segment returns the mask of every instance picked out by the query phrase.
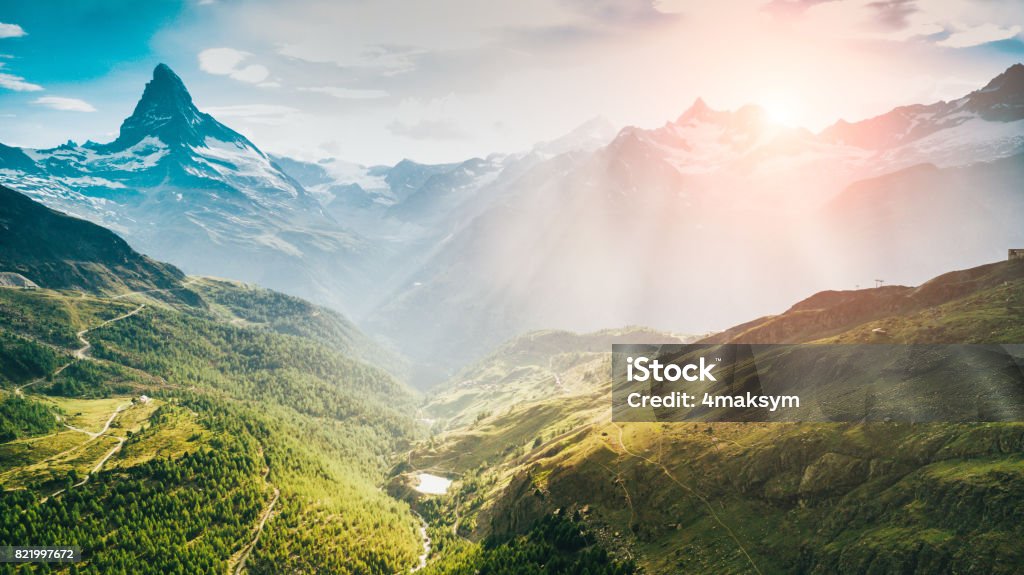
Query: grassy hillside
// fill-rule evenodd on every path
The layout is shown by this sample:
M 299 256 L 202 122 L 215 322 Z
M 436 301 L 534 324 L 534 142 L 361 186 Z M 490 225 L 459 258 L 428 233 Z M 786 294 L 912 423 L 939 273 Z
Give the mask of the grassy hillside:
M 412 470 L 427 470 L 457 479 L 449 495 L 417 504 L 432 511 L 441 555 L 466 561 L 491 541 L 528 536 L 554 512 L 577 514 L 598 545 L 619 561 L 634 561 L 648 573 L 1016 573 L 1024 563 L 1022 548 L 1024 505 L 1024 424 L 706 424 L 617 424 L 610 421 L 609 353 L 580 354 L 578 361 L 555 367 L 562 350 L 552 350 L 547 357 L 561 384 L 549 377 L 542 392 L 447 431 L 414 449 L 391 483 L 400 494 Z M 780 315 L 759 319 L 706 339 L 717 342 L 942 342 L 1019 343 L 1024 335 L 1024 262 L 1003 262 L 941 276 L 917 288 L 898 287 L 817 294 Z M 505 387 L 539 389 L 540 375 L 523 369 L 514 343 L 474 369 Z M 438 397 L 473 394 L 473 383 L 461 383 Z M 544 366 L 543 353 L 528 363 Z
M 318 308 L 285 296 L 211 280 L 192 279 L 198 303 L 164 302 L 147 292 L 113 298 L 64 291 L 0 289 L 0 486 L 0 544 L 80 544 L 87 558 L 75 568 L 81 573 L 222 573 L 242 567 L 251 574 L 320 570 L 341 573 L 395 573 L 414 565 L 421 545 L 409 507 L 377 489 L 393 459 L 415 434 L 412 393 L 388 373 L 355 357 L 369 341 L 338 319 L 317 317 Z
M 214 278 L 193 278 L 188 287 L 199 294 L 210 310 L 217 318 L 235 325 L 264 328 L 283 334 L 298 336 L 314 340 L 347 355 L 358 358 L 385 369 L 397 377 L 404 379 L 409 370 L 407 363 L 401 356 L 383 347 L 368 337 L 343 315 L 335 311 L 286 294 L 234 281 Z
M 873 289 L 822 292 L 798 303 L 782 314 L 758 319 L 708 337 L 701 343 L 795 343 L 815 341 L 847 342 L 944 343 L 1018 343 L 1024 340 L 1024 328 L 1019 320 L 1024 314 L 1024 260 L 1011 260 L 943 274 L 917 287 L 889 286 Z M 871 333 L 879 327 L 887 333 Z

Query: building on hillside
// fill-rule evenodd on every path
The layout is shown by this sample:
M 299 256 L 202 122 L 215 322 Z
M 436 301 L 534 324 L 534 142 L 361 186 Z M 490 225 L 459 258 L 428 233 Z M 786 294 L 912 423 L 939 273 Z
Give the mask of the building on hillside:
M 1012 248 L 1008 250 L 1008 260 L 1024 259 L 1024 248 L 1012 249 Z

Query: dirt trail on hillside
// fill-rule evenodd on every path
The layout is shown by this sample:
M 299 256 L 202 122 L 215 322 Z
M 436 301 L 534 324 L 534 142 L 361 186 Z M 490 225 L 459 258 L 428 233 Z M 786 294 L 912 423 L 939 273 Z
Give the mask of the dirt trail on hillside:
M 262 514 L 257 524 L 253 538 L 241 551 L 236 565 L 234 569 L 229 569 L 229 573 L 233 573 L 235 575 L 239 575 L 245 571 L 245 564 L 252 550 L 256 545 L 261 534 L 265 524 L 270 517 L 274 507 L 279 499 L 280 493 L 279 488 L 275 487 L 273 497 L 269 504 Z
M 83 346 L 73 351 L 72 355 L 75 360 L 87 359 L 91 344 L 84 336 L 90 331 L 104 327 L 113 323 L 130 317 L 142 311 L 146 307 L 145 303 L 136 308 L 131 311 L 111 319 L 107 320 L 96 326 L 79 331 L 75 335 Z M 55 377 L 61 373 L 73 363 L 73 361 L 62 365 L 48 376 L 38 378 L 15 388 L 14 392 L 18 395 L 23 395 L 24 389 L 37 384 L 50 378 Z
M 278 487 L 274 486 L 267 480 L 269 476 L 270 466 L 265 466 L 262 473 L 262 479 L 274 488 L 274 495 L 268 506 L 261 515 L 259 520 L 256 525 L 254 534 L 252 540 L 241 549 L 229 558 L 227 566 L 228 575 L 240 575 L 245 569 L 246 562 L 251 552 L 255 547 L 267 521 L 271 516 L 273 509 L 278 501 L 280 495 L 280 491 Z M 263 446 L 259 444 L 259 452 L 258 457 L 265 460 Z

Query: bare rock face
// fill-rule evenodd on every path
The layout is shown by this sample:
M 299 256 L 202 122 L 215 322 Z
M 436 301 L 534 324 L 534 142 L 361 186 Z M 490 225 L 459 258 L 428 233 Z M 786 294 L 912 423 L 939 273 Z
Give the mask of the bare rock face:
M 29 289 L 38 288 L 38 285 L 21 274 L 13 272 L 0 272 L 0 287 L 12 288 Z

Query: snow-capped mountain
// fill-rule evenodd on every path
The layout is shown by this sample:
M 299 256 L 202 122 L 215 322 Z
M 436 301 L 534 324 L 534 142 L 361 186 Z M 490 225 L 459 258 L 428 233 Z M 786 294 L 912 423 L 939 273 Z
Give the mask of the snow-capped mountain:
M 984 122 L 996 122 L 1009 124 L 1024 119 L 1024 65 L 1016 64 L 989 82 L 986 86 L 963 97 L 949 102 L 942 101 L 927 105 L 917 105 L 898 107 L 885 114 L 854 123 L 841 120 L 822 132 L 822 137 L 829 141 L 845 143 L 872 150 L 897 147 L 961 125 Z
M 869 284 L 875 278 L 912 285 L 944 271 L 1002 257 L 1007 247 L 1023 240 L 1024 203 L 1017 201 L 1024 164 L 1024 122 L 1022 116 L 1024 66 L 1018 64 L 981 89 L 953 102 L 895 109 L 882 117 L 851 124 L 838 124 L 819 134 L 775 124 L 756 105 L 733 111 L 716 111 L 699 99 L 678 118 L 654 129 L 626 127 L 607 145 L 570 162 L 564 156 L 537 163 L 502 189 L 500 197 L 445 240 L 367 320 L 369 327 L 422 354 L 419 361 L 456 357 L 455 364 L 523 330 L 555 327 L 586 330 L 612 325 L 640 324 L 669 329 L 707 330 L 784 308 L 787 302 L 821 289 Z M 968 230 L 957 224 L 958 212 L 988 224 Z M 926 176 L 913 176 L 915 165 L 930 163 Z M 703 261 L 714 261 L 715 276 L 704 274 Z
M 602 116 L 597 116 L 580 125 L 568 133 L 558 138 L 538 143 L 530 150 L 530 154 L 534 155 L 542 159 L 548 159 L 562 154 L 571 153 L 591 152 L 608 144 L 616 135 L 619 129 L 606 118 Z
M 428 165 L 406 159 L 393 166 L 363 166 L 335 159 L 312 163 L 266 155 L 250 140 L 200 110 L 180 78 L 166 65 L 159 64 L 131 115 L 123 121 L 117 139 L 105 144 L 69 142 L 51 149 L 22 149 L 0 145 L 0 182 L 34 197 L 49 206 L 116 230 L 138 249 L 181 266 L 185 271 L 251 281 L 327 304 L 356 316 L 374 305 L 434 251 L 436 243 L 470 220 L 502 194 L 493 191 L 502 179 L 513 180 L 529 167 L 552 156 L 554 145 L 562 152 L 595 148 L 594 138 L 609 137 L 604 126 L 594 121 L 548 147 L 520 154 L 496 155 L 447 164 Z
M 320 201 L 326 211 L 341 221 L 359 228 L 362 221 L 369 220 L 370 224 L 364 231 L 371 234 L 380 230 L 382 221 L 400 225 L 412 223 L 420 225 L 427 234 L 438 225 L 437 217 L 450 218 L 460 213 L 460 207 L 482 196 L 485 203 L 501 195 L 489 192 L 495 185 L 517 178 L 530 168 L 560 155 L 589 153 L 609 143 L 616 136 L 616 128 L 604 117 L 595 117 L 559 138 L 539 143 L 527 151 L 509 154 L 493 154 L 452 163 L 424 164 L 406 158 L 392 166 L 365 166 L 333 158 L 307 162 L 286 157 L 272 156 L 272 160 Z M 450 222 L 443 222 L 444 234 L 450 231 Z
M 1013 155 L 1024 149 L 1024 65 L 1015 64 L 980 89 L 954 101 L 898 107 L 883 115 L 853 123 L 841 120 L 820 133 L 820 140 L 852 146 L 873 152 L 867 161 L 885 166 L 887 172 L 922 162 L 929 162 L 941 167 L 951 167 Z
M 23 158 L 28 158 L 34 164 L 11 165 L 13 169 L 43 175 L 57 184 L 65 184 L 71 194 L 77 191 L 88 198 L 105 198 L 131 193 L 139 189 L 171 185 L 186 191 L 207 186 L 211 182 L 221 183 L 239 192 L 254 206 L 292 212 L 320 212 L 319 205 L 307 195 L 300 185 L 275 166 L 270 159 L 245 137 L 198 110 L 181 80 L 166 65 L 160 64 L 156 69 L 133 113 L 122 124 L 118 138 L 107 144 L 88 142 L 80 147 L 72 142 L 55 148 L 43 150 L 23 150 Z M 204 201 L 209 198 L 199 196 L 188 199 Z M 126 190 L 111 194 L 108 190 Z M 38 191 L 45 194 L 45 186 Z
M 725 174 L 748 190 L 784 189 L 813 182 L 824 200 L 855 180 L 891 173 L 925 162 L 944 168 L 966 165 L 1015 155 L 1024 150 L 1024 66 L 1017 63 L 982 88 L 954 101 L 898 107 L 883 115 L 852 123 L 841 120 L 817 134 L 773 123 L 762 109 L 751 104 L 734 111 L 713 110 L 700 98 L 676 120 L 656 129 L 625 128 L 612 145 L 625 161 L 643 159 L 665 165 L 689 180 L 691 187 L 699 187 L 702 179 L 711 179 L 717 192 L 737 193 L 719 177 Z
M 363 290 L 354 288 L 367 280 L 359 271 L 368 245 L 354 233 L 345 231 L 298 182 L 281 170 L 270 158 L 246 138 L 198 109 L 180 78 L 164 64 L 158 65 L 132 114 L 122 122 L 118 138 L 106 144 L 72 142 L 50 149 L 0 148 L 0 182 L 23 192 L 51 207 L 82 217 L 118 231 L 137 248 L 157 258 L 174 262 L 188 272 L 230 277 L 251 281 L 350 310 L 357 306 Z

